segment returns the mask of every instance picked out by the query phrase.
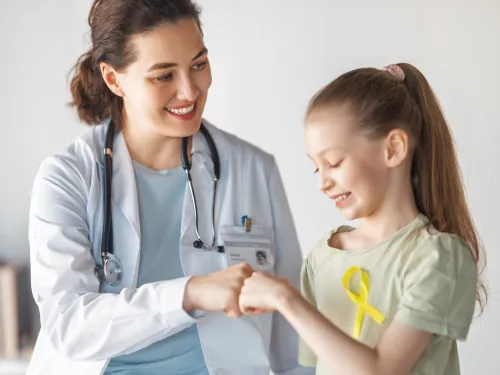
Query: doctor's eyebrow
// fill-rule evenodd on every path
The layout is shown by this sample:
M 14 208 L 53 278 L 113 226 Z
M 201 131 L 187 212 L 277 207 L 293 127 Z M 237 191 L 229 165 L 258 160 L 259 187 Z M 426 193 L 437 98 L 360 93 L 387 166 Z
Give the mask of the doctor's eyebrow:
M 179 64 L 175 63 L 172 63 L 165 62 L 161 63 L 157 63 L 151 66 L 148 70 L 148 72 L 154 71 L 155 70 L 166 69 L 177 66 Z M 192 61 L 194 61 L 206 54 L 208 53 L 208 49 L 205 47 L 197 53 L 192 59 Z

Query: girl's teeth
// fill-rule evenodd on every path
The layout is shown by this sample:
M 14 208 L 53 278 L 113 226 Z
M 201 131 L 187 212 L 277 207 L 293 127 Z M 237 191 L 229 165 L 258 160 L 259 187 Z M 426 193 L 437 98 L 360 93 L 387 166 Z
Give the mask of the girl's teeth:
M 184 115 L 189 113 L 193 111 L 194 107 L 194 104 L 190 106 L 189 107 L 177 109 L 169 108 L 167 106 L 167 111 L 178 115 Z
M 335 199 L 336 202 L 342 201 L 346 199 L 349 195 L 349 193 L 347 193 L 343 195 L 336 198 Z

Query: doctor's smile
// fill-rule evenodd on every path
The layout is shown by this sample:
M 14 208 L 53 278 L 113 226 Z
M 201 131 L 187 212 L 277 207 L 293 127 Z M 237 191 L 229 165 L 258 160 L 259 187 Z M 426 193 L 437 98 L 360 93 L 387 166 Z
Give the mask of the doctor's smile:
M 171 114 L 183 120 L 188 120 L 194 118 L 196 115 L 195 107 L 196 101 L 195 103 L 189 105 L 177 106 L 173 107 L 168 106 L 164 109 L 169 112 Z

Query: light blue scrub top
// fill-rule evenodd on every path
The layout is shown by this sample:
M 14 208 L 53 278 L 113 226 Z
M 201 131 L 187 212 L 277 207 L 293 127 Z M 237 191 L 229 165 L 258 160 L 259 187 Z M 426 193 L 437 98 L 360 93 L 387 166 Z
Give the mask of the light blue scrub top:
M 159 171 L 153 170 L 133 161 L 137 185 L 141 232 L 141 253 L 138 278 L 138 286 L 148 283 L 184 277 L 179 254 L 179 246 L 183 205 L 186 185 L 186 179 L 182 167 L 169 170 Z M 146 375 L 209 375 L 202 351 L 197 327 L 194 325 L 172 336 L 168 337 L 134 353 L 112 358 L 104 374 L 123 375 L 141 374 Z

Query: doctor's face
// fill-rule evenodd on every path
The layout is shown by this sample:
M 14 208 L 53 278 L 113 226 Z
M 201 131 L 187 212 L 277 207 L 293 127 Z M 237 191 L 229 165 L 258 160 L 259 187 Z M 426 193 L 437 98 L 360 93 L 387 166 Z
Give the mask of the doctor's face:
M 208 52 L 204 44 L 202 35 L 195 20 L 187 17 L 172 24 L 165 24 L 154 29 L 147 33 L 134 37 L 131 43 L 137 58 L 123 73 L 116 73 L 117 82 L 123 93 L 125 126 L 140 126 L 144 130 L 170 137 L 180 137 L 192 135 L 198 131 L 212 78 L 208 58 Z

